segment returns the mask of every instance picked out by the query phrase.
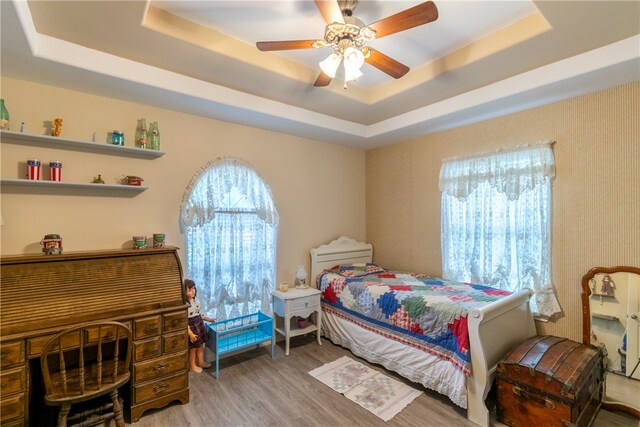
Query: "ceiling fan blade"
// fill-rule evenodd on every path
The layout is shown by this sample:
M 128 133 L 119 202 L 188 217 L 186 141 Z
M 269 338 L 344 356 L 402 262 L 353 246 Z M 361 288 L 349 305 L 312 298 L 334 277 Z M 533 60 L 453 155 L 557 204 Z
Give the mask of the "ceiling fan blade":
M 287 50 L 302 49 L 313 48 L 313 43 L 317 40 L 290 40 L 288 41 L 262 41 L 256 43 L 256 47 L 261 51 L 268 51 Z
M 409 67 L 382 53 L 369 47 L 370 52 L 370 56 L 365 59 L 366 62 L 387 74 L 397 79 L 405 75 L 410 69 Z
M 376 40 L 386 36 L 434 21 L 438 18 L 438 11 L 436 6 L 432 0 L 387 17 L 368 26 L 372 28 L 376 31 Z
M 321 87 L 328 86 L 329 84 L 332 80 L 332 78 L 321 71 L 317 78 L 316 82 L 314 84 L 315 87 Z
M 330 24 L 334 22 L 344 23 L 345 21 L 337 1 L 335 0 L 314 0 L 316 5 L 323 17 L 326 23 Z

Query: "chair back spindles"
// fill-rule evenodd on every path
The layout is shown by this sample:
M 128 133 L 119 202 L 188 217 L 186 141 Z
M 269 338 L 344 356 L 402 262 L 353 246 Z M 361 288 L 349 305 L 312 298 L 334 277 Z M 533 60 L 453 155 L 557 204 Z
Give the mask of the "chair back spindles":
M 62 343 L 62 337 L 60 337 L 57 342 L 58 343 L 59 361 L 59 367 L 61 375 L 61 379 L 63 386 L 63 395 L 67 397 L 67 386 L 66 371 L 64 355 Z
M 102 362 L 102 326 L 98 327 L 98 342 L 97 347 L 98 345 L 97 362 L 97 373 L 98 387 L 102 386 L 103 371 Z
M 80 329 L 79 334 L 79 375 L 80 393 L 83 394 L 85 393 L 85 361 L 84 357 L 85 349 L 85 340 L 84 331 Z
M 130 375 L 129 369 L 131 357 L 132 345 L 131 331 L 123 324 L 116 322 L 94 322 L 76 326 L 53 337 L 43 348 L 41 359 L 41 365 L 45 389 L 45 404 L 61 406 L 58 427 L 66 425 L 67 417 L 72 404 L 92 399 L 109 393 L 113 402 L 112 412 L 106 419 L 115 418 L 117 427 L 124 427 L 122 408 L 118 401 L 117 389 L 129 381 Z
M 113 373 L 113 381 L 115 381 L 115 378 L 118 374 L 119 351 L 119 336 L 120 330 L 116 328 L 116 337 L 114 353 L 114 358 L 113 362 L 114 366 Z

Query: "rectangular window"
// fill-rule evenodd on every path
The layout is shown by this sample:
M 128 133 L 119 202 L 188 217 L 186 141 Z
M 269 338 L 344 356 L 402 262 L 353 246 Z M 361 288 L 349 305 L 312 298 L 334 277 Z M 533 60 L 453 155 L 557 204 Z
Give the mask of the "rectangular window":
M 442 192 L 442 239 L 443 277 L 453 280 L 485 284 L 512 291 L 528 288 L 534 291 L 535 296 L 532 300 L 532 309 L 535 315 L 541 318 L 547 318 L 560 311 L 553 289 L 550 267 L 551 245 L 551 181 L 555 173 L 553 153 L 549 142 L 531 147 L 515 149 L 510 151 L 464 159 L 449 160 L 443 164 L 440 176 L 440 188 Z

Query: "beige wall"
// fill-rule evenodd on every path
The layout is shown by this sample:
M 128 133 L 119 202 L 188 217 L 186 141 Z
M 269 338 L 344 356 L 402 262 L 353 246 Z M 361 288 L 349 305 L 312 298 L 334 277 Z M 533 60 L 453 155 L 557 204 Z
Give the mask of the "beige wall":
M 293 280 L 297 264 L 305 263 L 309 272 L 309 249 L 345 234 L 365 241 L 365 150 L 343 147 L 143 105 L 2 77 L 1 92 L 11 116 L 12 130 L 20 130 L 20 122 L 25 122 L 29 133 L 44 134 L 43 122 L 59 117 L 64 119 L 62 137 L 90 141 L 92 133 L 97 132 L 99 142 L 106 141 L 108 131 L 117 129 L 125 132 L 126 146 L 132 146 L 136 120 L 143 117 L 150 121 L 158 121 L 161 134 L 161 148 L 166 154 L 159 159 L 147 160 L 2 143 L 1 148 L 1 177 L 6 178 L 23 177 L 25 159 L 35 157 L 43 161 L 58 160 L 63 163 L 63 181 L 90 182 L 99 172 L 107 183 L 113 183 L 124 175 L 140 175 L 149 189 L 133 197 L 103 197 L 84 190 L 47 194 L 35 194 L 32 189 L 2 187 L 1 209 L 5 222 L 1 229 L 1 254 L 36 253 L 42 251 L 39 242 L 45 234 L 56 233 L 62 235 L 64 251 L 73 251 L 128 247 L 132 235 L 165 232 L 168 243 L 184 248 L 184 241 L 178 225 L 179 207 L 186 187 L 197 170 L 211 160 L 221 156 L 240 157 L 254 167 L 270 186 L 280 215 L 277 280 Z M 332 208 L 337 202 L 342 208 L 338 211 Z
M 555 141 L 556 177 L 553 185 L 552 276 L 564 316 L 546 324 L 538 324 L 539 332 L 563 336 L 581 341 L 581 276 L 594 266 L 640 265 L 640 82 L 623 86 L 427 136 L 402 143 L 370 150 L 366 154 L 367 194 L 367 238 L 374 246 L 374 260 L 384 265 L 407 270 L 441 274 L 440 229 L 440 196 L 438 180 L 442 159 L 455 156 L 463 156 L 547 139 Z

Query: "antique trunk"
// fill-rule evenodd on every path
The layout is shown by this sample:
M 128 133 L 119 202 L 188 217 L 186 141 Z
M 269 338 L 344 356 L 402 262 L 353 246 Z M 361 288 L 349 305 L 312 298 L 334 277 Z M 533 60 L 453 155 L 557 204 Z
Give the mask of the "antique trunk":
M 595 348 L 563 338 L 552 336 L 535 336 L 515 347 L 497 366 L 497 419 L 510 426 L 533 426 L 537 427 L 556 426 L 587 426 L 591 424 L 599 408 L 603 396 L 604 376 L 603 355 Z

